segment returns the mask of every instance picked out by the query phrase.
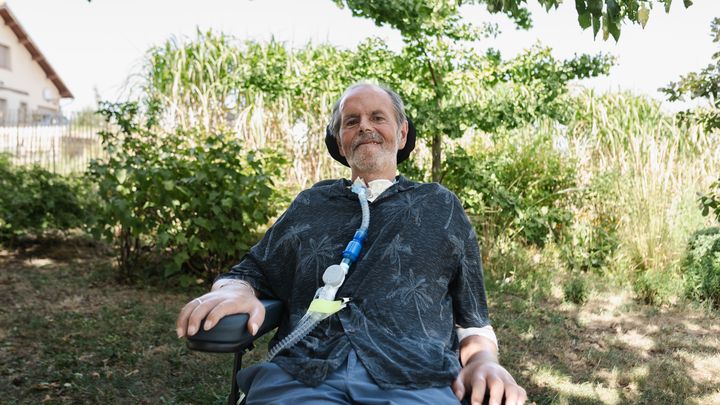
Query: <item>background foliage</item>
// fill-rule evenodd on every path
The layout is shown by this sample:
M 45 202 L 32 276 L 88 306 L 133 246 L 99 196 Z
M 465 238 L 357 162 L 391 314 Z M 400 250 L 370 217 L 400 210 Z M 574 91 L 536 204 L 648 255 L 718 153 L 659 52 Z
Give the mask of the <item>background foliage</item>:
M 714 227 L 696 232 L 692 237 L 689 243 L 687 256 L 683 264 L 684 268 L 686 294 L 692 299 L 702 302 L 706 302 L 716 308 L 720 308 L 720 228 Z
M 279 200 L 284 194 L 272 186 L 285 160 L 270 151 L 247 151 L 239 139 L 226 134 L 178 130 L 170 135 L 152 129 L 153 117 L 139 117 L 136 103 L 106 105 L 101 112 L 119 128 L 116 132 L 106 131 L 101 134 L 109 157 L 105 162 L 93 161 L 88 174 L 97 185 L 99 195 L 103 202 L 100 207 L 96 232 L 118 245 L 120 278 L 129 281 L 140 275 L 169 277 L 183 270 L 179 280 L 185 285 L 197 279 L 206 280 L 226 268 L 244 254 L 257 238 L 257 232 L 277 211 Z M 156 263 L 157 258 L 167 258 L 163 265 Z
M 67 231 L 74 228 L 86 228 L 94 223 L 93 206 L 94 201 L 89 191 L 88 185 L 81 178 L 61 176 L 36 166 L 28 167 L 16 167 L 11 164 L 9 156 L 0 153 L 0 215 L 0 242 L 15 243 L 23 238 L 41 236 L 47 231 Z
M 0 251 L 0 301 L 5 300 L 0 319 L 12 327 L 2 331 L 0 391 L 8 392 L 9 402 L 136 403 L 140 397 L 168 403 L 225 403 L 225 377 L 231 359 L 193 355 L 168 330 L 180 305 L 207 288 L 188 284 L 207 280 L 241 255 L 296 191 L 322 178 L 348 175 L 326 155 L 322 141 L 331 105 L 347 84 L 369 77 L 400 90 L 423 138 L 401 172 L 419 180 L 439 180 L 457 192 L 480 233 L 490 308 L 501 344 L 503 362 L 537 403 L 717 403 L 717 314 L 720 286 L 720 178 L 720 132 L 701 117 L 717 105 L 676 115 L 664 112 L 657 102 L 625 92 L 598 93 L 579 89 L 574 79 L 606 74 L 613 65 L 611 57 L 583 55 L 567 61 L 556 60 L 549 49 L 537 46 L 510 60 L 494 51 L 478 54 L 469 43 L 495 33 L 491 27 L 466 25 L 458 16 L 459 3 L 481 5 L 510 15 L 522 27 L 532 23 L 523 0 L 433 1 L 335 1 L 354 13 L 400 29 L 408 46 L 396 52 L 374 38 L 352 49 L 310 44 L 296 49 L 280 43 L 239 42 L 219 34 L 199 32 L 194 39 L 173 39 L 149 51 L 137 99 L 102 107 L 114 128 L 102 134 L 108 158 L 94 163 L 87 178 L 63 178 L 35 168 L 15 167 L 0 159 L 0 243 L 57 230 L 91 227 L 115 245 L 119 266 L 113 266 L 97 249 L 82 249 L 74 241 L 28 252 Z M 620 21 L 646 23 L 651 6 L 669 6 L 670 0 L 576 0 L 580 24 L 617 39 Z M 670 86 L 678 95 L 688 89 L 712 100 L 718 79 L 712 67 Z M 167 277 L 184 285 L 182 289 L 161 285 L 117 286 L 117 275 L 124 281 L 147 281 Z M 549 8 L 558 5 L 555 0 L 538 0 Z M 701 304 L 698 309 L 683 305 L 684 300 Z
M 691 99 L 705 99 L 709 101 L 709 107 L 699 108 L 698 109 L 685 111 L 681 116 L 685 119 L 695 120 L 703 125 L 709 130 L 720 128 L 720 48 L 712 56 L 712 62 L 706 67 L 700 71 L 689 73 L 661 90 L 666 93 L 670 101 L 683 100 L 687 97 Z M 720 18 L 714 18 L 711 24 L 711 36 L 714 43 L 720 45 Z
M 459 146 L 446 157 L 444 169 L 444 183 L 458 195 L 482 236 L 483 245 L 490 250 L 499 238 L 506 237 L 542 248 L 548 239 L 554 240 L 560 236 L 572 221 L 569 197 L 574 188 L 576 175 L 574 163 L 554 148 L 552 139 L 548 133 L 525 130 L 512 133 L 500 134 L 483 142 L 480 137 L 467 149 Z
M 477 53 L 472 42 L 498 33 L 491 27 L 470 25 L 459 16 L 460 1 L 335 1 L 356 15 L 400 30 L 406 45 L 397 52 L 378 39 L 368 39 L 352 49 L 310 44 L 295 49 L 278 42 L 240 42 L 220 34 L 199 31 L 194 39 L 173 38 L 149 51 L 140 78 L 139 97 L 128 103 L 104 106 L 104 114 L 117 128 L 102 134 L 109 159 L 94 164 L 89 175 L 101 200 L 96 230 L 117 245 L 122 278 L 130 280 L 141 263 L 153 269 L 149 274 L 169 276 L 181 274 L 184 283 L 211 276 L 243 253 L 291 194 L 321 179 L 347 175 L 324 151 L 324 133 L 332 104 L 347 85 L 365 78 L 389 85 L 401 94 L 421 136 L 414 158 L 401 168 L 416 179 L 441 181 L 459 195 L 479 230 L 490 272 L 501 284 L 516 283 L 531 290 L 549 288 L 551 279 L 571 280 L 591 272 L 633 282 L 641 299 L 660 303 L 669 301 L 659 284 L 678 285 L 689 236 L 709 223 L 699 214 L 693 193 L 701 193 L 704 209 L 711 210 L 717 202 L 707 180 L 718 162 L 717 138 L 711 127 L 663 113 L 657 104 L 630 94 L 601 94 L 571 91 L 573 80 L 607 74 L 615 61 L 607 55 L 580 55 L 570 60 L 557 60 L 549 49 L 538 45 L 508 60 L 495 50 Z M 621 20 L 644 24 L 653 5 L 669 6 L 670 1 L 580 1 L 576 2 L 580 24 L 617 38 Z M 674 98 L 686 93 L 714 100 L 712 68 L 667 87 Z M 522 0 L 468 2 L 510 15 L 522 28 L 532 23 Z M 532 268 L 541 263 L 548 275 Z M 556 2 L 542 1 L 550 9 Z M 711 29 L 717 38 L 717 21 Z

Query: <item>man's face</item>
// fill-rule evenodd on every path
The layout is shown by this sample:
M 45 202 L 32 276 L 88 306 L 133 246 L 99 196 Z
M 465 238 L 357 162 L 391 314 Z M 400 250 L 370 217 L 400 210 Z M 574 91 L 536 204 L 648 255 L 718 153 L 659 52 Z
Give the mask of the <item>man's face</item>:
M 346 95 L 340 106 L 341 123 L 338 142 L 341 154 L 346 158 L 351 168 L 364 172 L 371 172 L 390 167 L 395 168 L 397 164 L 396 155 L 398 150 L 405 146 L 407 131 L 407 122 L 399 127 L 396 121 L 394 109 L 390 97 L 384 90 L 371 86 L 363 86 L 353 90 Z

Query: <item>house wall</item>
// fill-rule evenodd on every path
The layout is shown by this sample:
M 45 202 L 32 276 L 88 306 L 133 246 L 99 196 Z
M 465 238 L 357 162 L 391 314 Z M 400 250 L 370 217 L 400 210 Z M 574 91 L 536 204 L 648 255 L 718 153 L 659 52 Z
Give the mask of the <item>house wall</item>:
M 42 69 L 39 64 L 32 60 L 32 56 L 7 25 L 0 18 L 0 44 L 10 47 L 10 70 L 0 67 L 0 99 L 6 100 L 6 107 L 5 118 L 11 120 L 16 119 L 22 103 L 26 103 L 29 120 L 33 114 L 38 115 L 56 114 L 60 111 L 59 102 L 60 96 L 58 90 Z

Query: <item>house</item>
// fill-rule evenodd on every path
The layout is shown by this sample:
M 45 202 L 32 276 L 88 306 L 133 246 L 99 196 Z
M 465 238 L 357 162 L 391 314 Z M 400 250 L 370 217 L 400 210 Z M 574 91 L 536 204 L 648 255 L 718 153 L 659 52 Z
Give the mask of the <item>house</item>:
M 20 123 L 50 123 L 61 116 L 60 99 L 74 97 L 69 90 L 11 11 L 4 0 L 0 0 L 0 75 L 0 125 L 12 125 Z

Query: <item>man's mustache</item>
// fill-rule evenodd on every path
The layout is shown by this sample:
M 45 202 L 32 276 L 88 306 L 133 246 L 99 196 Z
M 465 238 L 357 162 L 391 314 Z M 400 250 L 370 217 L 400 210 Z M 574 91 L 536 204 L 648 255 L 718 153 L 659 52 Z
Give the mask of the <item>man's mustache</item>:
M 366 131 L 360 133 L 357 138 L 353 141 L 352 146 L 353 150 L 362 144 L 367 143 L 373 142 L 378 143 L 383 143 L 383 139 L 377 132 L 371 131 Z

